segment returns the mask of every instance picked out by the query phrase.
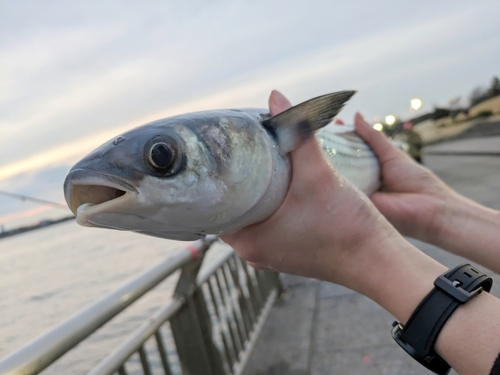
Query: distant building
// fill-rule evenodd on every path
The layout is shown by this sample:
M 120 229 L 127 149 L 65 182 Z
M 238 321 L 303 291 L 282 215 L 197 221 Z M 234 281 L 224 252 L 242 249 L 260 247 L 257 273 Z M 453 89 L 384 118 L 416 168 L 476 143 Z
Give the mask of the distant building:
M 453 125 L 454 122 L 452 117 L 448 116 L 447 117 L 443 117 L 434 121 L 435 126 L 438 127 L 447 127 Z
M 472 119 L 481 113 L 487 112 L 491 112 L 493 114 L 500 114 L 500 95 L 494 97 L 484 101 L 476 105 L 472 106 L 469 110 L 469 115 Z
M 452 114 L 450 110 L 446 108 L 435 107 L 433 112 L 428 112 L 430 113 L 423 114 L 410 120 L 414 126 L 421 123 L 426 122 L 430 120 L 434 120 L 435 121 L 440 119 L 443 118 L 451 116 Z
M 460 112 L 454 117 L 454 121 L 457 122 L 463 122 L 469 119 L 468 114 L 464 112 Z

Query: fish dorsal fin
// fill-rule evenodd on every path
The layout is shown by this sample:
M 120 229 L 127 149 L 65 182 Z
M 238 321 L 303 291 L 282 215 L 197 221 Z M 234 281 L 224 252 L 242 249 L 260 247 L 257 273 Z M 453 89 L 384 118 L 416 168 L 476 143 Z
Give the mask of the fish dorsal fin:
M 314 132 L 330 123 L 334 117 L 338 114 L 344 105 L 355 93 L 355 91 L 341 91 L 317 97 L 297 105 L 262 122 L 263 126 L 276 138 L 280 153 L 283 155 L 297 148 L 306 140 L 313 136 Z

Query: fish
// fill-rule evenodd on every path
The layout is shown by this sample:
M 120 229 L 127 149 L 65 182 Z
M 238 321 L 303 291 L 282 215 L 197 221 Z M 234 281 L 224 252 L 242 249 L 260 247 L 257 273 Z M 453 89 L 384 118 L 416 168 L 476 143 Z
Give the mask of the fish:
M 154 121 L 123 133 L 103 144 L 74 165 L 69 172 L 64 183 L 65 198 L 79 225 L 128 231 L 169 239 L 191 241 L 212 234 L 219 235 L 233 233 L 249 225 L 263 221 L 272 215 L 284 201 L 291 182 L 291 166 L 289 153 L 312 137 L 316 137 L 326 157 L 336 170 L 367 195 L 378 189 L 380 182 L 378 161 L 372 151 L 349 126 L 334 125 L 330 123 L 355 92 L 346 90 L 313 98 L 274 116 L 270 115 L 268 110 L 251 108 L 203 111 L 179 115 Z

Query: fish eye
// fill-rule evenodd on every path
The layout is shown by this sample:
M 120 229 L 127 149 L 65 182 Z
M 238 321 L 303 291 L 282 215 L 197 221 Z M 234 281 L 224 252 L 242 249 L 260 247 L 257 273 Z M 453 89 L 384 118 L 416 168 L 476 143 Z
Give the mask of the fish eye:
M 165 134 L 163 135 L 156 135 L 147 141 L 143 149 L 145 167 L 157 177 L 170 177 L 180 172 L 183 168 L 186 162 L 186 157 L 183 151 L 182 142 L 177 137 Z
M 175 151 L 167 143 L 163 142 L 159 142 L 152 145 L 149 151 L 149 160 L 152 166 L 156 169 L 161 171 L 165 171 L 172 166 L 175 159 Z

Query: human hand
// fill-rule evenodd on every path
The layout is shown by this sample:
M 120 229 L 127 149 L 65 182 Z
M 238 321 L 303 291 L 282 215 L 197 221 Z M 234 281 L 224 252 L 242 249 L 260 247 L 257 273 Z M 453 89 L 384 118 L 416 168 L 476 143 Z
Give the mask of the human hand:
M 263 222 L 249 226 L 233 234 L 221 236 L 224 241 L 230 244 L 241 257 L 258 267 L 270 267 L 276 270 L 335 282 L 356 289 L 353 281 L 352 272 L 358 272 L 365 263 L 368 268 L 374 264 L 369 261 L 377 254 L 374 244 L 383 244 L 388 238 L 402 238 L 374 207 L 367 197 L 337 173 L 327 161 L 316 140 L 313 138 L 291 153 L 292 178 L 288 193 L 280 208 L 269 218 Z M 285 110 L 291 106 L 287 99 L 274 90 L 269 99 L 270 112 L 274 115 Z
M 290 154 L 292 169 L 292 179 L 286 198 L 278 210 L 265 221 L 244 228 L 236 233 L 222 236 L 223 240 L 231 245 L 239 255 L 253 265 L 338 283 L 366 295 L 388 311 L 404 325 L 416 307 L 434 286 L 433 281 L 447 269 L 405 241 L 380 213 L 369 199 L 338 174 L 325 159 L 316 139 L 312 138 Z M 373 194 L 372 201 L 394 221 L 400 214 L 407 226 L 412 221 L 404 216 L 423 205 L 422 198 L 430 208 L 421 210 L 425 219 L 449 189 L 427 170 L 417 165 L 395 148 L 380 134 L 372 130 L 358 114 L 355 119 L 357 132 L 369 143 L 379 158 L 382 168 L 384 191 Z M 499 329 L 495 319 L 500 304 L 485 292 L 465 306 L 461 306 L 443 328 L 436 344 L 436 351 L 460 373 L 487 373 L 498 351 Z M 279 93 L 272 92 L 269 102 L 271 114 L 276 114 L 290 107 L 290 103 Z
M 439 232 L 444 212 L 447 208 L 447 201 L 454 198 L 457 194 L 429 170 L 413 161 L 408 155 L 394 147 L 383 134 L 375 130 L 357 113 L 354 119 L 354 123 L 356 131 L 372 149 L 379 160 L 381 171 L 381 189 L 373 194 L 370 198 L 374 204 L 385 217 L 404 235 L 432 243 Z

